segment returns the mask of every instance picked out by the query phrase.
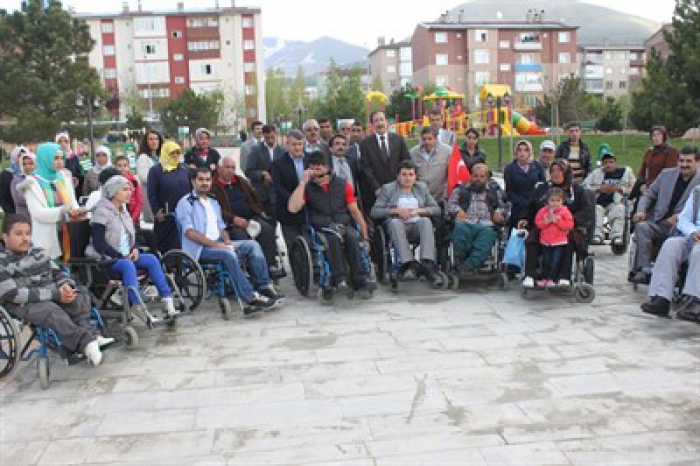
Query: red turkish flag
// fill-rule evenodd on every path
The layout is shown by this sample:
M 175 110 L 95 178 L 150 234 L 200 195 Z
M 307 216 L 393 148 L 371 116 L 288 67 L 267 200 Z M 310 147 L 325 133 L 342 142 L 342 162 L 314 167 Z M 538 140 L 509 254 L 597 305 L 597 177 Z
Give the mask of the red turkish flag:
M 470 172 L 463 160 L 458 144 L 455 142 L 450 159 L 448 169 L 448 199 L 456 186 L 460 184 L 469 182 L 471 177 Z

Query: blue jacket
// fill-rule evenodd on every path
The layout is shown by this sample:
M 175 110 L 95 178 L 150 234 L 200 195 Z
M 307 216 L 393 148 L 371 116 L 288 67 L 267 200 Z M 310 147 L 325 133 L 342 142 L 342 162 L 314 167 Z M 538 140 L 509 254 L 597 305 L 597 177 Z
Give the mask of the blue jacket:
M 203 248 L 201 244 L 195 242 L 188 238 L 185 233 L 192 228 L 198 233 L 205 234 L 207 230 L 207 219 L 205 209 L 199 197 L 194 191 L 185 196 L 178 202 L 176 210 L 176 216 L 182 240 L 182 249 L 188 254 L 196 260 L 198 260 Z M 218 231 L 224 230 L 226 226 L 223 220 L 220 206 L 217 200 L 212 196 L 210 196 L 210 201 L 216 215 Z
M 700 231 L 700 186 L 695 188 L 686 201 L 682 211 L 679 216 L 678 227 L 679 232 L 683 234 L 683 236 L 689 237 L 694 233 Z

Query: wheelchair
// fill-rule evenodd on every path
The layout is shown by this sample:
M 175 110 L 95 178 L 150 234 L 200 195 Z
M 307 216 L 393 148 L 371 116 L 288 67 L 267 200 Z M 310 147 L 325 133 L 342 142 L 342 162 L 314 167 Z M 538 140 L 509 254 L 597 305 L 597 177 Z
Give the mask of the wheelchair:
M 324 235 L 339 235 L 339 233 L 331 228 L 323 228 L 319 231 L 307 223 L 304 227 L 303 234 L 298 236 L 290 248 L 289 259 L 295 286 L 300 294 L 305 297 L 309 297 L 314 283 L 317 287 L 316 296 L 319 302 L 325 305 L 332 305 L 336 295 L 336 290 L 332 283 L 331 267 L 325 255 L 329 248 Z M 372 295 L 376 285 L 376 272 L 366 242 L 360 241 L 360 265 L 368 275 L 367 285 Z M 349 282 L 348 298 L 354 298 L 354 288 Z
M 376 264 L 376 275 L 379 282 L 384 284 L 388 283 L 391 291 L 397 293 L 399 290 L 401 279 L 399 272 L 400 267 L 398 255 L 390 238 L 388 230 L 388 224 L 389 218 L 376 223 L 375 232 L 373 239 L 372 250 L 374 254 L 374 260 Z M 435 273 L 436 277 L 439 277 L 440 281 L 438 288 L 448 289 L 450 285 L 450 280 L 440 263 L 440 258 L 443 254 L 444 246 L 442 238 L 438 238 L 435 233 L 436 249 L 436 256 L 438 268 Z M 417 249 L 419 245 L 412 242 L 411 246 L 414 257 Z M 431 218 L 434 228 L 436 234 L 435 219 Z
M 607 217 L 603 227 L 603 244 L 609 244 L 610 247 L 613 254 L 620 256 L 625 254 L 628 250 L 630 246 L 631 236 L 631 219 L 632 213 L 630 203 L 628 196 L 624 196 L 623 200 L 624 212 L 624 222 L 623 229 L 622 244 L 616 244 L 612 242 L 611 231 L 611 224 L 609 223 Z
M 70 256 L 66 264 L 72 274 L 88 291 L 92 306 L 100 310 L 105 320 L 117 325 L 119 330 L 116 336 L 122 339 L 126 347 L 132 349 L 138 346 L 139 336 L 132 324 L 133 317 L 132 306 L 127 298 L 129 291 L 133 291 L 146 310 L 148 305 L 143 289 L 150 284 L 147 274 L 139 273 L 138 278 L 141 290 L 126 286 L 119 280 L 113 278 L 107 269 L 114 261 L 85 257 L 85 250 L 89 242 L 91 229 L 88 219 L 78 222 L 72 222 L 69 226 L 70 238 Z M 192 309 L 181 293 L 179 284 L 184 280 L 175 273 L 180 273 L 184 267 L 196 263 L 190 256 L 181 251 L 170 251 L 169 263 L 177 262 L 180 266 L 169 271 L 164 265 L 164 273 L 172 292 L 173 298 L 180 315 L 190 313 Z M 147 309 L 145 324 L 151 329 L 163 323 L 170 328 L 176 327 L 178 316 L 162 319 L 155 318 Z M 162 264 L 167 264 L 163 257 Z
M 199 265 L 205 278 L 207 297 L 217 296 L 222 315 L 224 320 L 230 320 L 233 314 L 233 309 L 227 296 L 232 293 L 238 304 L 240 310 L 243 312 L 245 307 L 240 297 L 240 293 L 234 279 L 221 263 L 215 262 L 204 261 L 200 259 Z
M 32 324 L 27 324 L 18 320 L 7 311 L 4 307 L 0 306 L 0 379 L 9 376 L 20 362 L 28 362 L 37 359 L 37 373 L 40 385 L 43 390 L 47 390 L 50 386 L 50 365 L 49 354 L 53 352 L 57 353 L 63 362 L 69 365 L 74 365 L 85 361 L 85 356 L 77 353 L 69 353 L 61 344 L 61 340 L 53 329 L 47 328 Z M 98 310 L 93 307 L 90 314 L 90 323 L 97 329 L 104 332 L 105 324 Z M 31 333 L 22 347 L 22 336 L 26 324 L 29 329 Z

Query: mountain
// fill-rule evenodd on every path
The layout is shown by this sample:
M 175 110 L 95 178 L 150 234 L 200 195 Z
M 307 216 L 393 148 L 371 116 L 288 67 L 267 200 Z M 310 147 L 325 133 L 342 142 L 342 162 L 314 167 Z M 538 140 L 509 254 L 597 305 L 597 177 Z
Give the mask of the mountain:
M 457 21 L 461 10 L 469 21 L 525 21 L 528 9 L 544 10 L 544 21 L 560 21 L 568 25 L 579 26 L 578 41 L 580 45 L 602 45 L 641 44 L 661 27 L 661 23 L 625 13 L 609 8 L 590 4 L 577 0 L 536 0 L 524 2 L 520 0 L 470 0 L 449 11 L 449 20 Z
M 325 36 L 310 42 L 296 41 L 287 41 L 276 38 L 264 38 L 264 45 L 265 49 L 264 56 L 265 68 L 281 68 L 287 76 L 295 76 L 299 64 L 303 67 L 307 76 L 319 73 L 327 69 L 332 57 L 338 65 L 346 66 L 365 61 L 369 52 L 366 48 L 349 44 L 336 39 Z

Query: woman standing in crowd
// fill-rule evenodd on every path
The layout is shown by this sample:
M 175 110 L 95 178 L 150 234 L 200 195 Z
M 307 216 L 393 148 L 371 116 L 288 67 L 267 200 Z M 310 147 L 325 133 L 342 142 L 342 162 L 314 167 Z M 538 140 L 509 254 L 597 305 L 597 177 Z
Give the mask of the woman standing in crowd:
M 26 199 L 22 193 L 17 188 L 19 184 L 25 180 L 27 176 L 31 174 L 36 169 L 36 156 L 32 153 L 25 149 L 19 153 L 19 163 L 21 172 L 20 174 L 16 174 L 12 180 L 10 189 L 17 214 L 20 214 L 31 221 L 31 216 L 29 212 Z
M 21 170 L 19 158 L 22 153 L 28 151 L 25 147 L 20 145 L 15 147 L 10 154 L 10 166 L 3 170 L 0 176 L 0 206 L 5 214 L 5 216 L 16 213 L 16 206 L 12 196 L 11 185 L 15 176 L 21 174 Z
M 677 149 L 668 144 L 668 133 L 665 127 L 661 126 L 654 126 L 650 133 L 650 138 L 652 142 L 652 146 L 645 151 L 640 169 L 637 176 L 640 181 L 646 186 L 650 186 L 656 179 L 662 170 L 666 168 L 672 168 L 678 166 L 679 153 Z
M 474 128 L 469 128 L 466 132 L 466 142 L 461 146 L 460 151 L 462 155 L 462 159 L 469 170 L 477 163 L 481 163 L 486 164 L 486 155 L 484 151 L 479 148 L 479 132 Z
M 176 142 L 167 141 L 162 145 L 159 161 L 160 163 L 152 167 L 147 178 L 148 194 L 148 200 L 155 217 L 154 230 L 159 251 L 163 254 L 172 249 L 180 248 L 180 239 L 176 219 L 168 213 L 173 213 L 180 199 L 192 190 L 189 178 L 189 172 L 187 166 L 181 163 L 182 152 L 180 147 Z
M 57 143 L 43 143 L 37 148 L 36 161 L 37 169 L 16 187 L 24 194 L 32 221 L 32 242 L 45 248 L 51 259 L 57 259 L 62 255 L 62 249 L 59 236 L 60 234 L 65 245 L 69 239 L 64 222 L 70 217 L 76 218 L 85 214 L 85 209 L 79 208 L 76 200 L 71 173 L 64 169 L 64 154 L 62 149 Z
M 74 187 L 76 199 L 82 197 L 82 192 L 84 176 L 84 171 L 80 161 L 79 155 L 71 149 L 69 132 L 61 131 L 56 134 L 55 140 L 61 147 L 64 158 L 64 167 L 72 174 L 72 183 Z
M 151 169 L 158 161 L 163 141 L 162 135 L 154 130 L 148 130 L 144 136 L 139 148 L 141 153 L 137 160 L 136 174 L 144 192 L 148 190 L 147 182 L 149 173 Z M 152 224 L 155 218 L 148 199 L 144 199 L 143 208 L 143 220 Z
M 95 164 L 87 172 L 85 176 L 82 195 L 86 197 L 96 190 L 100 189 L 99 176 L 102 171 L 107 167 L 112 165 L 110 149 L 103 145 L 100 145 L 95 151 Z
M 220 156 L 217 150 L 210 147 L 210 143 L 211 133 L 205 128 L 198 128 L 195 133 L 196 146 L 191 149 L 185 156 L 185 163 L 188 167 L 193 168 L 204 166 L 209 167 L 212 172 L 216 171 L 219 162 Z

